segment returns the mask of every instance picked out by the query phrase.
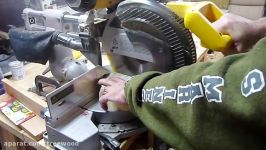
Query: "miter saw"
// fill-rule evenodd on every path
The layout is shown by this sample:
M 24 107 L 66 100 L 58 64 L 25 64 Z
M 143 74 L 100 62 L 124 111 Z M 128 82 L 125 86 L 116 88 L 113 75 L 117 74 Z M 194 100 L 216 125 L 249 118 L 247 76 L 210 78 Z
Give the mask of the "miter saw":
M 223 15 L 222 11 L 217 6 L 210 2 L 202 2 L 198 3 L 188 2 L 176 2 L 160 3 L 155 0 L 127 0 L 123 1 L 117 0 L 66 0 L 70 7 L 77 11 L 85 11 L 104 8 L 107 8 L 108 15 L 106 18 L 104 29 L 99 35 L 99 39 L 102 43 L 102 50 L 108 53 L 114 71 L 129 75 L 133 75 L 150 70 L 156 70 L 166 72 L 176 69 L 185 65 L 189 65 L 196 62 L 196 53 L 194 43 L 190 31 L 194 33 L 201 39 L 202 45 L 213 50 L 222 50 L 227 48 L 232 44 L 232 40 L 230 36 L 221 34 L 214 29 L 211 24 Z M 93 28 L 97 28 L 96 24 Z
M 230 36 L 219 34 L 210 24 L 219 18 L 224 14 L 211 2 L 193 3 L 182 3 L 178 2 L 160 3 L 154 0 L 67 0 L 70 7 L 78 11 L 89 11 L 89 16 L 87 20 L 87 25 L 79 35 L 80 41 L 64 33 L 52 33 L 50 38 L 53 44 L 59 44 L 82 51 L 88 59 L 92 60 L 96 66 L 101 64 L 101 50 L 107 53 L 111 62 L 112 71 L 131 76 L 137 74 L 147 71 L 155 70 L 163 72 L 167 72 L 196 62 L 196 53 L 194 43 L 189 29 L 197 35 L 202 41 L 203 45 L 214 50 L 220 50 L 229 47 L 232 41 Z M 55 143 L 55 146 L 60 149 L 100 149 L 99 136 L 110 144 L 109 148 L 117 149 L 120 145 L 109 139 L 120 139 L 143 131 L 142 125 L 131 122 L 134 118 L 129 112 L 105 112 L 99 107 L 98 98 L 99 87 L 96 81 L 112 72 L 99 66 L 60 87 L 47 95 L 47 100 L 49 109 L 46 113 L 46 121 L 47 133 L 45 137 L 48 142 Z M 95 9 L 106 8 L 106 16 L 99 21 L 93 17 Z M 75 146 L 60 144 L 60 142 L 74 142 L 79 144 Z M 110 137 L 103 138 L 102 133 Z M 100 51 L 100 41 L 102 46 Z

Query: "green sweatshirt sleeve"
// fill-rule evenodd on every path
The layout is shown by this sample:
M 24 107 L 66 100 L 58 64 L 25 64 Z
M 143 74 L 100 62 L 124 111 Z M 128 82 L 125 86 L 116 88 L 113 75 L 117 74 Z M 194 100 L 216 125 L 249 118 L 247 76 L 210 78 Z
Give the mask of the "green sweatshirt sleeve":
M 189 66 L 183 67 L 177 70 L 163 74 L 156 72 L 149 72 L 135 76 L 127 83 L 125 88 L 126 96 L 130 108 L 150 130 L 173 147 L 181 150 L 198 149 L 231 149 L 235 150 L 242 149 L 266 149 L 266 116 L 266 95 L 265 84 L 266 62 L 266 39 L 261 39 L 250 52 L 246 53 L 229 56 L 215 63 L 199 63 Z

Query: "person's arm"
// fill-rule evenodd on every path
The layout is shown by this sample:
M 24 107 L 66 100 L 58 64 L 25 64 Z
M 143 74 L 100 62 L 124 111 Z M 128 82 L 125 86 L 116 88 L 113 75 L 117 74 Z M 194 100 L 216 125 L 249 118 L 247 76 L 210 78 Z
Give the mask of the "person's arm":
M 218 62 L 214 63 L 198 63 L 190 66 L 184 67 L 166 74 L 162 74 L 155 72 L 149 72 L 133 77 L 126 85 L 125 94 L 130 110 L 136 114 L 144 124 L 158 136 L 175 148 L 188 150 L 189 149 L 259 149 L 265 146 L 264 142 L 266 134 L 266 120 L 264 116 L 266 115 L 266 93 L 265 86 L 266 64 L 265 60 L 266 54 L 266 39 L 262 39 L 251 52 L 229 56 Z
M 105 107 L 107 101 L 111 101 L 129 105 L 131 111 L 135 113 L 143 122 L 146 126 L 165 141 L 176 148 L 185 149 L 191 149 L 195 148 L 200 149 L 257 149 L 264 146 L 266 120 L 264 119 L 266 102 L 264 100 L 266 96 L 264 75 L 266 71 L 265 61 L 266 53 L 266 40 L 264 39 L 250 52 L 227 57 L 216 63 L 198 63 L 190 66 L 184 67 L 166 74 L 162 74 L 158 72 L 149 72 L 133 77 L 126 85 L 125 92 L 121 91 L 126 83 L 124 80 L 102 79 L 99 82 L 103 87 L 100 93 L 100 103 Z M 245 20 L 239 19 L 239 16 L 231 17 L 231 21 L 235 20 L 238 26 L 232 26 L 225 21 L 229 18 L 225 16 L 214 24 L 219 31 L 230 34 L 234 38 L 236 52 L 241 52 L 249 48 L 261 38 L 265 36 L 264 19 L 245 23 Z M 251 24 L 253 22 L 256 27 L 256 31 Z M 242 31 L 245 34 L 238 34 Z

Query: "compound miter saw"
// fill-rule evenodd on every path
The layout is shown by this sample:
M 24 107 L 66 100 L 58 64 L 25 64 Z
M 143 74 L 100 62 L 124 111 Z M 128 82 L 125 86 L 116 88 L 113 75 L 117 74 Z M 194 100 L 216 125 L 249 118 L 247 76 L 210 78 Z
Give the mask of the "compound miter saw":
M 104 29 L 99 39 L 102 43 L 102 49 L 108 53 L 114 70 L 128 75 L 132 75 L 151 70 L 156 70 L 166 72 L 176 69 L 185 65 L 189 65 L 196 62 L 196 55 L 194 43 L 190 31 L 196 34 L 201 40 L 203 46 L 215 50 L 223 50 L 230 46 L 232 42 L 231 37 L 227 35 L 223 35 L 216 31 L 210 24 L 215 21 L 223 15 L 222 11 L 217 6 L 210 2 L 191 3 L 187 2 L 176 2 L 160 3 L 155 0 L 127 0 L 123 1 L 117 0 L 67 0 L 70 7 L 78 11 L 85 11 L 103 8 L 107 8 L 108 15 L 106 18 Z
M 77 11 L 89 11 L 89 16 L 87 20 L 87 27 L 79 33 L 80 41 L 64 33 L 53 33 L 51 40 L 54 44 L 59 44 L 82 51 L 83 53 L 94 54 L 92 55 L 85 55 L 88 59 L 92 58 L 95 65 L 101 64 L 101 50 L 107 53 L 111 62 L 112 71 L 131 76 L 147 71 L 155 70 L 163 72 L 168 72 L 186 65 L 192 64 L 196 62 L 196 52 L 191 32 L 195 33 L 201 40 L 203 46 L 215 50 L 223 50 L 230 46 L 232 40 L 230 36 L 220 34 L 210 24 L 220 18 L 223 14 L 213 3 L 209 2 L 192 3 L 178 2 L 173 2 L 163 3 L 153 0 L 66 0 L 71 8 Z M 119 149 L 119 145 L 114 139 L 118 140 L 129 136 L 143 132 L 143 126 L 135 122 L 134 117 L 128 112 L 108 112 L 104 111 L 99 107 L 98 98 L 99 85 L 96 84 L 98 80 L 109 75 L 111 71 L 99 66 L 65 84 L 47 95 L 47 101 L 49 110 L 46 114 L 46 124 L 47 132 L 45 137 L 48 142 L 54 143 L 55 147 L 62 149 L 100 149 L 100 137 L 110 149 Z M 106 16 L 99 21 L 92 17 L 96 9 L 106 9 Z M 74 142 L 78 145 L 64 145 L 65 142 Z M 102 45 L 100 50 L 100 41 Z

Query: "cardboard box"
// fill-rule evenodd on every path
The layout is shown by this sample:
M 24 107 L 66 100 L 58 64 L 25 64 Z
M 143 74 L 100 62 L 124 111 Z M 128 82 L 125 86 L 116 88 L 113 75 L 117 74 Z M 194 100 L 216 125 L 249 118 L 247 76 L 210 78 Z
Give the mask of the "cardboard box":
M 264 6 L 266 2 L 266 0 L 230 0 L 230 4 L 235 5 L 252 6 Z
M 219 8 L 223 9 L 227 9 L 229 4 L 229 0 L 207 0 L 208 1 L 210 1 L 216 4 Z M 202 1 L 206 1 L 206 0 L 186 0 L 184 1 L 198 2 Z
M 229 7 L 228 8 L 230 13 L 236 14 L 244 17 L 247 18 L 255 20 L 262 17 L 264 15 L 265 7 L 263 6 L 249 6 L 233 5 L 229 5 Z
M 206 1 L 211 1 L 215 3 L 219 8 L 223 9 L 227 9 L 229 4 L 229 0 L 208 0 Z M 190 1 L 195 2 L 204 1 L 206 0 L 183 0 L 186 1 Z

